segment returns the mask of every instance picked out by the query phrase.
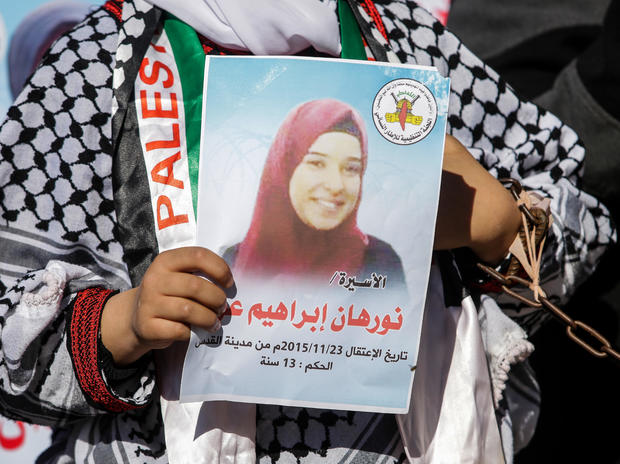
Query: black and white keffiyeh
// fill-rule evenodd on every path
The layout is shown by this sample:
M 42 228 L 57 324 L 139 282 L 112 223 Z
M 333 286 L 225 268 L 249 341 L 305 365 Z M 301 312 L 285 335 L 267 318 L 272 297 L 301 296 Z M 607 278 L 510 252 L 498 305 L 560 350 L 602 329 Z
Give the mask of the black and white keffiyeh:
M 131 204 L 121 204 L 116 188 L 126 166 L 118 165 L 118 157 L 127 157 L 133 144 L 126 133 L 135 73 L 160 20 L 161 12 L 140 0 L 124 0 L 122 21 L 118 1 L 94 11 L 79 25 L 56 42 L 9 111 L 0 129 L 0 400 L 2 415 L 56 427 L 53 446 L 41 462 L 57 462 L 63 458 L 80 462 L 166 462 L 162 420 L 150 365 L 130 378 L 108 386 L 112 394 L 126 402 L 145 407 L 116 414 L 103 410 L 86 396 L 77 380 L 66 344 L 67 311 L 77 291 L 97 285 L 124 291 L 139 279 L 144 265 L 134 266 L 135 256 L 127 251 L 126 236 L 136 232 L 124 221 L 130 214 Z M 552 115 L 533 104 L 521 101 L 499 76 L 480 61 L 428 13 L 410 0 L 374 1 L 383 22 L 392 52 L 403 62 L 434 66 L 452 81 L 448 128 L 494 176 L 518 178 L 524 186 L 550 198 L 554 222 L 546 248 L 542 274 L 544 288 L 554 301 L 563 302 L 593 269 L 602 253 L 615 236 L 605 207 L 577 187 L 585 152 L 575 133 Z M 259 433 L 268 438 L 258 444 L 259 456 L 267 461 L 298 462 L 326 456 L 340 428 L 325 429 L 325 423 L 354 423 L 349 415 L 322 416 L 309 411 L 306 423 L 299 419 L 301 413 L 289 410 L 264 408 L 259 413 Z M 541 322 L 542 313 L 502 297 L 500 306 L 528 331 Z M 265 430 L 266 420 L 307 438 L 306 448 L 290 440 L 281 429 Z M 388 437 L 381 456 L 399 455 L 402 448 Z M 359 423 L 375 425 L 386 418 L 379 416 L 361 419 Z M 152 243 L 145 237 L 146 256 L 153 255 Z M 356 462 L 370 456 L 356 451 Z M 399 440 L 394 420 L 393 439 Z M 367 20 L 373 20 L 366 10 L 361 10 Z M 308 424 L 301 435 L 300 423 Z M 331 440 L 317 441 L 322 434 Z

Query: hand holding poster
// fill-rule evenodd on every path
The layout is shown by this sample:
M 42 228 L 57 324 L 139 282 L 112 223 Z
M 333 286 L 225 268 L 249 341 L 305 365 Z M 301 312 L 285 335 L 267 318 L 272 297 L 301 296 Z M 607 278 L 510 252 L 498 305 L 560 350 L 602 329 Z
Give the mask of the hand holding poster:
M 299 58 L 209 57 L 206 65 L 197 221 L 197 244 L 212 249 L 224 257 L 233 271 L 237 289 L 218 333 L 193 332 L 186 357 L 180 394 L 183 401 L 224 400 L 397 413 L 407 411 L 415 367 L 430 265 L 440 181 L 449 84 L 435 69 L 354 61 Z

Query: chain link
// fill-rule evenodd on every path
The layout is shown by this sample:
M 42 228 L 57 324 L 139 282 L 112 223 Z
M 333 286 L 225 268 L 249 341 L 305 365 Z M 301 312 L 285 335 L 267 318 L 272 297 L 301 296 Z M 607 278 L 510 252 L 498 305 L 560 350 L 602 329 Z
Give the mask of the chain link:
M 597 331 L 588 325 L 578 320 L 574 320 L 557 306 L 544 297 L 539 297 L 539 302 L 519 294 L 509 287 L 514 282 L 527 286 L 527 280 L 513 276 L 503 276 L 494 269 L 480 263 L 477 264 L 479 268 L 499 282 L 503 291 L 513 297 L 529 306 L 537 308 L 542 308 L 548 311 L 558 320 L 565 325 L 567 335 L 570 339 L 592 355 L 599 358 L 611 357 L 620 363 L 620 353 L 612 347 L 609 341 Z M 599 344 L 598 348 L 577 334 L 581 331 Z
M 588 325 L 578 320 L 575 320 L 542 295 L 537 298 L 528 298 L 510 288 L 519 285 L 529 289 L 531 281 L 515 275 L 505 275 L 486 265 L 479 263 L 477 265 L 480 269 L 498 282 L 503 292 L 531 307 L 544 309 L 548 311 L 565 326 L 567 336 L 573 341 L 595 357 L 602 358 L 610 357 L 620 363 L 620 353 L 612 347 L 609 341 L 597 331 Z M 500 179 L 501 183 L 510 184 L 509 190 L 517 201 L 523 189 L 520 183 L 513 179 Z M 539 224 L 538 218 L 524 204 L 520 204 L 519 208 L 530 224 Z M 590 337 L 590 342 L 586 341 L 583 336 Z

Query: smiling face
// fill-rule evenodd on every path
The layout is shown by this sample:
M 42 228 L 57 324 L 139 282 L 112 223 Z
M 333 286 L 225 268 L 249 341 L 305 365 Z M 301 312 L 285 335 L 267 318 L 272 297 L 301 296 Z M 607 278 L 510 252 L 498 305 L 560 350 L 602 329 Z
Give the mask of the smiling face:
M 330 230 L 340 225 L 353 211 L 357 204 L 361 188 L 361 180 L 363 169 L 361 145 L 358 138 L 345 132 L 326 132 L 319 136 L 310 147 L 305 155 L 295 169 L 289 183 L 289 194 L 293 208 L 302 222 L 311 227 L 320 230 Z

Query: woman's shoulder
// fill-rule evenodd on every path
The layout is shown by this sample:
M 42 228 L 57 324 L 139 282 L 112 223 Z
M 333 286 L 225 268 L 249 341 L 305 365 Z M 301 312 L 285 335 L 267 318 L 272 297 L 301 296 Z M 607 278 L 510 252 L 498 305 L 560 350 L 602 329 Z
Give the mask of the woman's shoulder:
M 374 236 L 368 235 L 368 245 L 364 256 L 362 274 L 369 277 L 372 273 L 379 275 L 387 276 L 391 284 L 400 284 L 404 285 L 405 280 L 403 267 L 401 259 L 392 246 L 388 243 Z
M 371 235 L 367 235 L 368 241 L 368 245 L 367 247 L 368 251 L 381 252 L 390 252 L 396 254 L 392 246 L 385 241 L 376 237 Z
M 233 265 L 236 259 L 239 249 L 240 244 L 238 243 L 236 244 L 231 246 L 225 249 L 222 255 L 221 256 L 226 262 L 229 266 Z
M 373 235 L 367 235 L 368 239 L 368 249 L 385 250 L 392 250 L 394 253 L 394 250 L 391 245 L 387 242 Z
M 402 270 L 402 263 L 400 258 L 396 252 L 390 244 L 374 236 L 368 235 L 368 246 L 367 246 L 364 258 L 364 267 L 369 270 L 373 270 L 373 267 L 379 270 L 392 269 L 398 269 Z

